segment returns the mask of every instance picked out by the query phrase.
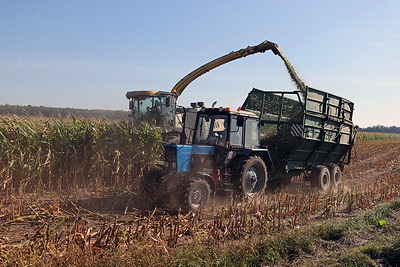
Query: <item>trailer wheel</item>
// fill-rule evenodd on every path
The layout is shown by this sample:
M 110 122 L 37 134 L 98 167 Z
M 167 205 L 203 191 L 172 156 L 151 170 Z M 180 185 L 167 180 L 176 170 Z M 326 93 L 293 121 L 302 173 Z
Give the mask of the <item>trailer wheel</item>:
M 321 191 L 325 192 L 329 190 L 331 185 L 331 178 L 329 169 L 325 166 L 321 165 L 317 165 L 312 172 L 311 177 L 311 185 L 315 188 Z
M 194 178 L 189 179 L 186 185 L 183 189 L 182 209 L 186 212 L 198 210 L 200 206 L 205 205 L 209 202 L 211 196 L 211 192 L 210 187 L 208 183 L 202 179 Z
M 240 187 L 241 191 L 240 194 L 245 197 L 249 197 L 252 198 L 264 192 L 267 185 L 267 169 L 265 163 L 261 158 L 257 157 L 251 157 L 246 160 L 243 163 L 241 171 Z
M 336 187 L 337 186 L 341 183 L 342 179 L 342 173 L 339 166 L 336 164 L 329 164 L 328 166 L 329 172 L 330 170 L 331 182 L 332 186 Z

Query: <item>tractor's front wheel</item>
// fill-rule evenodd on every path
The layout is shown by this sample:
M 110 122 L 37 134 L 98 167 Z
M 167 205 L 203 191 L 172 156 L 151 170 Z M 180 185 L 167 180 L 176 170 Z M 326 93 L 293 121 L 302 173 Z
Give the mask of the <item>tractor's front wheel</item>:
M 248 197 L 252 198 L 265 192 L 265 189 L 267 185 L 267 168 L 264 161 L 260 158 L 256 156 L 253 156 L 244 161 L 241 165 L 242 165 L 239 185 L 240 189 L 240 195 L 244 197 Z
M 210 186 L 205 180 L 196 178 L 192 178 L 188 180 L 186 185 L 183 189 L 182 209 L 186 212 L 198 210 L 201 206 L 207 205 L 211 197 L 211 191 Z

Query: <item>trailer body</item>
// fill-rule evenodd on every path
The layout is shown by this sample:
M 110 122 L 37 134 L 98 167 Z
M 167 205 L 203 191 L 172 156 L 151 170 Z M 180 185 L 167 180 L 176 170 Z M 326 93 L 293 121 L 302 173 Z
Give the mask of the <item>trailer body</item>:
M 269 179 L 278 179 L 286 176 L 285 174 L 294 171 L 312 170 L 319 165 L 337 164 L 343 171 L 343 165 L 350 163 L 350 154 L 354 141 L 357 128 L 352 121 L 354 108 L 354 104 L 345 98 L 312 88 L 308 87 L 305 93 L 299 91 L 289 92 L 264 91 L 257 89 L 251 90 L 241 109 L 256 113 L 260 120 L 260 147 L 268 148 L 270 152 L 274 169 L 273 175 L 270 175 Z

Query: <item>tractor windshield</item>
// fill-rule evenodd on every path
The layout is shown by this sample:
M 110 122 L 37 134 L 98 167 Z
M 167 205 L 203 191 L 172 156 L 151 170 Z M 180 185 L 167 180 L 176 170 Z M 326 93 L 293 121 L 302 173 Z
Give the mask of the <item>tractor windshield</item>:
M 196 144 L 219 145 L 225 145 L 227 138 L 227 115 L 216 115 L 200 114 L 198 120 L 195 138 L 193 143 Z

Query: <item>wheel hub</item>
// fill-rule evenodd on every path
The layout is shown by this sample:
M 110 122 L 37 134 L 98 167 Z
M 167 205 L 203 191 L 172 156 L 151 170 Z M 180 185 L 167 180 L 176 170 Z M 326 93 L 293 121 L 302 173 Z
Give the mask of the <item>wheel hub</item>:
M 193 189 L 192 198 L 192 203 L 195 204 L 199 204 L 203 203 L 204 199 L 204 194 L 203 190 L 199 187 L 197 187 Z
M 257 175 L 257 173 L 252 169 L 250 169 L 246 174 L 246 184 L 249 190 L 251 191 L 255 186 L 258 180 Z
M 328 186 L 329 184 L 329 180 L 327 175 L 324 175 L 322 178 L 322 185 L 324 186 Z

